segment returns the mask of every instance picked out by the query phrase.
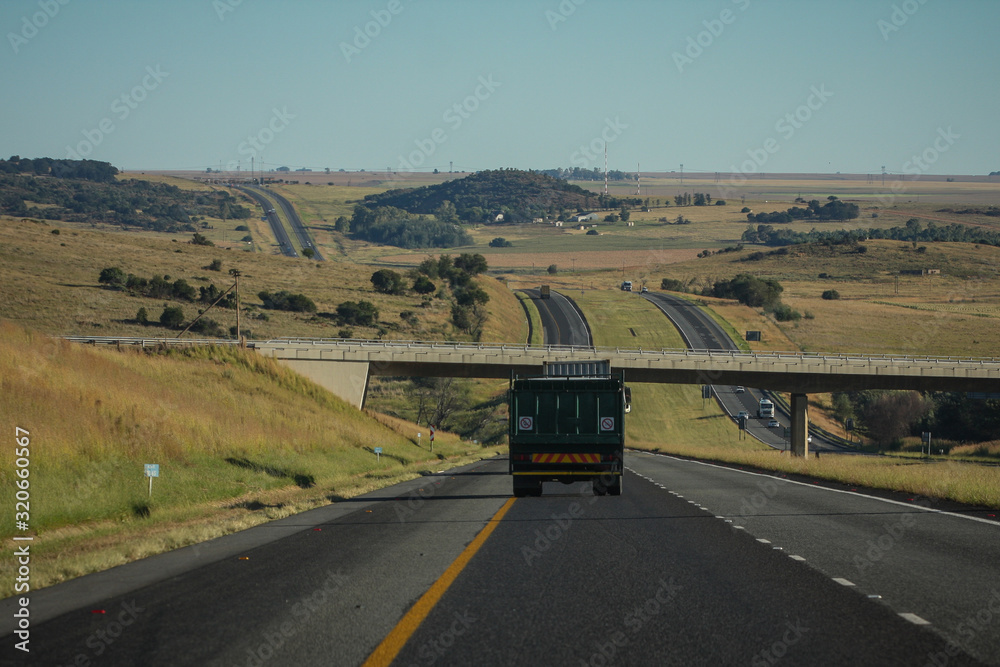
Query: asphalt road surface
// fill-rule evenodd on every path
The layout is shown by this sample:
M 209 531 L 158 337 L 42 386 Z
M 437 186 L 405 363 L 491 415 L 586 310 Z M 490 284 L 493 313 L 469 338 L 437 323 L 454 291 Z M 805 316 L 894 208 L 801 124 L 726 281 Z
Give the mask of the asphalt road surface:
M 735 350 L 740 349 L 718 324 L 698 306 L 687 300 L 671 295 L 651 292 L 641 295 L 658 307 L 676 326 L 689 348 L 695 350 Z M 790 442 L 785 438 L 785 429 L 790 426 L 790 417 L 776 406 L 775 418 L 780 424 L 776 427 L 768 427 L 769 419 L 758 419 L 759 401 L 766 395 L 758 389 L 746 388 L 740 393 L 736 386 L 713 385 L 713 391 L 725 411 L 734 417 L 744 410 L 749 416 L 747 423 L 747 433 L 775 449 L 787 450 Z M 811 451 L 826 451 L 839 452 L 850 451 L 839 445 L 814 435 L 809 447 Z
M 593 345 L 591 333 L 582 313 L 572 300 L 552 290 L 548 299 L 542 299 L 538 289 L 527 289 L 522 291 L 529 296 L 539 312 L 544 333 L 544 345 L 558 345 L 588 347 Z
M 292 229 L 298 240 L 301 248 L 311 248 L 314 254 L 312 259 L 316 261 L 324 261 L 325 259 L 313 241 L 309 233 L 301 219 L 290 202 L 281 195 L 268 189 L 268 194 L 276 200 L 291 225 Z
M 246 187 L 237 188 L 253 199 L 262 207 L 274 235 L 279 244 L 282 254 L 291 257 L 297 257 L 299 256 L 292 245 L 291 240 L 276 213 L 269 212 L 273 210 L 271 202 L 263 195 L 251 188 Z
M 359 665 L 377 650 L 377 665 L 776 665 L 963 665 L 1000 661 L 1000 570 L 995 555 L 1000 528 L 988 520 L 929 511 L 912 502 L 892 503 L 846 492 L 661 456 L 628 453 L 626 491 L 621 497 L 593 497 L 588 484 L 547 484 L 543 497 L 512 500 L 506 460 L 492 460 L 420 479 L 215 540 L 33 593 L 29 664 L 174 665 Z M 13 649 L 11 600 L 0 601 L 3 664 L 25 664 L 24 656 Z

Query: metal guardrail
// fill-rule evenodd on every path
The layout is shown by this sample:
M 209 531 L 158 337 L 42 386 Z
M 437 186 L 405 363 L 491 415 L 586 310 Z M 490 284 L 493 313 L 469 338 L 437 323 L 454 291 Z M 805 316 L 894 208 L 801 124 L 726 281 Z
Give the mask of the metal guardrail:
M 733 360 L 759 361 L 764 360 L 810 362 L 826 364 L 834 362 L 868 364 L 883 361 L 889 364 L 904 364 L 994 366 L 1000 371 L 1000 357 L 973 357 L 875 354 L 869 355 L 773 351 L 747 352 L 740 350 L 703 350 L 684 348 L 638 349 L 613 347 L 510 344 L 500 344 L 429 341 L 307 338 L 281 338 L 262 341 L 248 341 L 248 347 L 272 347 L 281 345 L 355 347 L 385 349 L 395 348 L 466 351 L 473 352 L 482 351 L 511 352 L 520 351 L 596 355 L 637 356 L 641 358 L 664 357 L 691 357 L 728 358 Z M 227 346 L 238 345 L 238 341 L 227 339 L 192 339 L 158 338 L 67 336 L 66 340 L 94 345 L 173 346 L 214 345 Z

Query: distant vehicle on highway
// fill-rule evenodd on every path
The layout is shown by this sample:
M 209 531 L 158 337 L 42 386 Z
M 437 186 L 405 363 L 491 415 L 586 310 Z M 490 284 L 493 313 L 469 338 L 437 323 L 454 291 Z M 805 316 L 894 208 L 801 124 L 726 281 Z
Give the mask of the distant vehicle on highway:
M 774 406 L 773 402 L 763 397 L 759 402 L 758 415 L 759 418 L 770 418 L 774 417 Z
M 771 419 L 768 423 L 768 427 L 771 428 L 776 428 L 781 426 L 779 421 L 775 419 Z
M 621 285 L 621 287 L 622 291 L 626 291 L 631 292 L 632 290 L 632 285 L 633 287 L 632 281 L 624 281 Z
M 734 390 L 734 393 L 744 393 L 745 391 L 745 387 L 743 386 L 736 386 Z
M 648 293 L 649 290 L 648 289 L 646 286 L 642 286 L 640 292 L 641 293 Z
M 737 415 L 736 419 L 738 420 L 750 418 L 748 412 L 744 411 L 740 411 Z
M 273 214 L 275 213 L 275 209 L 272 208 L 267 210 L 268 214 Z

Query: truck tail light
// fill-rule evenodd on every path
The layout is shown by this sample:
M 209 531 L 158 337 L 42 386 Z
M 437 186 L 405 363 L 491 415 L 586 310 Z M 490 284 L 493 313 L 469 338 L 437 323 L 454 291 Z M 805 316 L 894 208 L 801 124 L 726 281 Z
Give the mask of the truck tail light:
M 530 454 L 515 454 L 512 460 L 517 461 L 531 461 L 531 458 Z

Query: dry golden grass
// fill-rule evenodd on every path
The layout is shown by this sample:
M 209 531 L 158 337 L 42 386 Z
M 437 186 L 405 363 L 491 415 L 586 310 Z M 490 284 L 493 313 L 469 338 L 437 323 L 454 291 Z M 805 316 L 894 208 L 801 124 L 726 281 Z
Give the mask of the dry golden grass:
M 105 567 L 290 513 L 340 497 L 346 497 L 444 466 L 442 458 L 464 461 L 478 458 L 483 450 L 448 433 L 439 433 L 433 453 L 414 442 L 415 424 L 366 415 L 267 358 L 250 351 L 206 348 L 159 354 L 86 348 L 0 322 L 0 411 L 30 434 L 30 490 L 33 501 L 29 524 L 36 535 L 32 582 L 51 582 L 98 567 Z M 0 456 L 0 501 L 14 507 L 14 450 L 8 447 Z M 159 463 L 162 469 L 149 500 L 142 464 Z M 13 560 L 8 553 L 0 559 L 4 595 L 11 593 Z M 0 537 L 15 534 L 12 513 L 0 520 Z M 383 447 L 383 457 L 377 462 L 370 449 L 373 443 Z
M 47 333 L 63 335 L 97 335 L 154 337 L 174 337 L 179 333 L 155 326 L 143 327 L 133 321 L 139 308 L 146 308 L 151 320 L 156 320 L 165 305 L 180 306 L 190 321 L 204 305 L 144 298 L 104 288 L 97 282 L 101 270 L 112 265 L 140 276 L 169 275 L 172 280 L 183 278 L 196 288 L 213 283 L 222 290 L 231 285 L 230 267 L 242 270 L 241 297 L 244 305 L 258 308 L 245 316 L 241 325 L 259 339 L 285 336 L 334 337 L 342 327 L 328 317 L 262 310 L 257 295 L 261 290 L 302 292 L 315 301 L 320 313 L 333 313 L 340 302 L 367 299 L 377 305 L 387 338 L 396 339 L 466 339 L 451 326 L 449 301 L 435 298 L 427 308 L 417 295 L 391 296 L 374 293 L 369 279 L 374 269 L 338 259 L 322 263 L 192 245 L 189 234 L 178 235 L 101 231 L 59 224 L 60 235 L 51 234 L 54 227 L 46 223 L 0 217 L 0 262 L 5 280 L 0 283 L 0 317 Z M 508 342 L 523 342 L 527 327 L 513 295 L 486 276 L 481 279 L 491 296 L 490 340 Z M 235 312 L 215 309 L 208 315 L 227 329 L 235 324 Z M 377 327 L 353 327 L 356 337 L 376 337 Z M 409 325 L 399 317 L 403 310 L 417 313 L 418 324 Z M 205 270 L 214 259 L 222 259 L 222 272 Z M 508 320 L 516 312 L 517 320 Z M 266 314 L 267 320 L 255 318 Z

